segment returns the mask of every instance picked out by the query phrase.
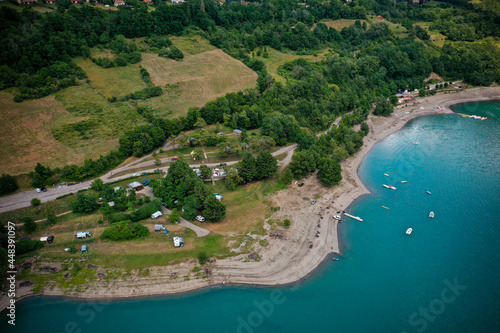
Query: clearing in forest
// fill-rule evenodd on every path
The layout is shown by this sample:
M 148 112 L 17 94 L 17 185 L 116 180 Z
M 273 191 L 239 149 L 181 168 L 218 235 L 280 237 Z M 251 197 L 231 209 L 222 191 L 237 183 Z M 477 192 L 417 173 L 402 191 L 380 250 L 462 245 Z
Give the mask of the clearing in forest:
M 355 24 L 356 20 L 352 19 L 341 19 L 337 20 L 323 20 L 320 22 L 331 28 L 333 28 L 339 31 L 341 31 L 343 28 L 351 26 Z M 368 25 L 369 23 L 365 20 L 360 20 L 361 24 L 366 21 Z
M 278 67 L 289 61 L 292 61 L 301 58 L 307 59 L 313 62 L 319 61 L 323 60 L 328 52 L 328 50 L 322 50 L 312 55 L 299 55 L 292 53 L 283 53 L 274 49 L 270 47 L 267 47 L 268 58 L 264 58 L 261 53 L 261 56 L 257 56 L 257 48 L 251 53 L 249 54 L 251 57 L 253 52 L 256 59 L 263 61 L 269 74 L 277 81 L 283 82 L 286 80 L 278 74 Z

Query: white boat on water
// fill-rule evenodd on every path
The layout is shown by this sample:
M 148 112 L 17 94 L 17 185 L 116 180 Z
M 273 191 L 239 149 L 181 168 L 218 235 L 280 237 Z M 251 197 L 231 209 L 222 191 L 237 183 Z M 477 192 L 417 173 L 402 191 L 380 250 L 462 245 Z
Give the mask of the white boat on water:
M 413 142 L 414 146 L 415 145 L 421 144 L 418 142 Z
M 413 229 L 412 228 L 408 228 L 406 231 L 406 234 L 409 235 L 412 233 Z
M 383 174 L 388 177 L 389 177 L 389 174 L 385 173 Z
M 396 190 L 396 188 L 394 186 L 390 185 L 383 184 L 384 187 L 390 189 Z
M 433 211 L 432 210 L 429 214 L 430 219 L 431 218 L 434 218 L 434 214 L 435 215 Z

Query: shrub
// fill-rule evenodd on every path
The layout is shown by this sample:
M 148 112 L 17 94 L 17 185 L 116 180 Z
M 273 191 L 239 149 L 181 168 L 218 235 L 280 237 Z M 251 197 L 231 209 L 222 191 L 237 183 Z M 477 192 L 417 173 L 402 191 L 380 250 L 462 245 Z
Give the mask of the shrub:
M 122 213 L 118 213 L 116 214 L 110 218 L 110 222 L 113 223 L 128 220 L 130 220 L 130 216 L 128 214 Z
M 18 185 L 16 181 L 11 175 L 7 174 L 3 174 L 0 178 L 0 195 L 4 195 L 5 194 L 10 193 L 18 189 Z
M 45 245 L 42 241 L 36 240 L 26 239 L 24 239 L 16 243 L 16 255 L 20 255 L 23 254 L 40 249 Z
M 205 264 L 208 258 L 207 254 L 203 251 L 198 254 L 198 258 L 200 265 L 201 265 Z
M 161 209 L 161 204 L 159 201 L 155 200 L 155 201 L 149 203 L 142 207 L 136 211 L 130 214 L 130 219 L 135 222 L 136 221 L 142 220 L 150 217 L 150 215 Z
M 36 207 L 40 205 L 41 203 L 40 199 L 36 198 L 33 198 L 30 202 L 33 207 Z
M 105 239 L 116 240 L 126 240 L 143 237 L 148 235 L 149 231 L 146 227 L 139 223 L 128 220 L 129 221 L 123 221 L 116 223 L 109 227 L 102 233 L 101 238 Z
M 285 219 L 284 221 L 284 225 L 286 228 L 290 227 L 291 223 L 292 222 L 288 219 Z
M 34 219 L 33 219 L 29 217 L 24 217 L 22 220 L 24 224 L 24 229 L 28 235 L 36 231 L 36 225 Z

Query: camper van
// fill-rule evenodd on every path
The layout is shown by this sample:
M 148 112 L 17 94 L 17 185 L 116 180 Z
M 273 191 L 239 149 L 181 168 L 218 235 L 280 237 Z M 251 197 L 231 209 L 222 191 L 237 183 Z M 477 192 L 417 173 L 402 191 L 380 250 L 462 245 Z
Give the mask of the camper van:
M 79 239 L 84 239 L 92 236 L 93 235 L 89 232 L 87 231 L 83 231 L 81 232 L 76 232 L 78 233 L 74 236 Z
M 152 220 L 153 219 L 156 219 L 163 215 L 161 212 L 162 211 L 158 211 L 154 213 L 151 215 Z
M 184 239 L 181 237 L 173 237 L 174 245 L 176 247 L 183 247 L 184 245 Z
M 160 224 L 155 224 L 154 227 L 154 231 L 159 231 L 166 230 L 166 227 L 164 225 Z

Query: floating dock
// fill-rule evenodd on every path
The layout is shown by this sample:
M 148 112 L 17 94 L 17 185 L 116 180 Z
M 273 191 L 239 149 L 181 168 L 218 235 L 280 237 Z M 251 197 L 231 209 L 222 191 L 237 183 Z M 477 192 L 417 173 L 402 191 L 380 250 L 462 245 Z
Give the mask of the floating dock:
M 364 220 L 359 217 L 351 215 L 347 213 L 344 213 L 344 215 L 350 217 L 359 221 L 363 221 Z

